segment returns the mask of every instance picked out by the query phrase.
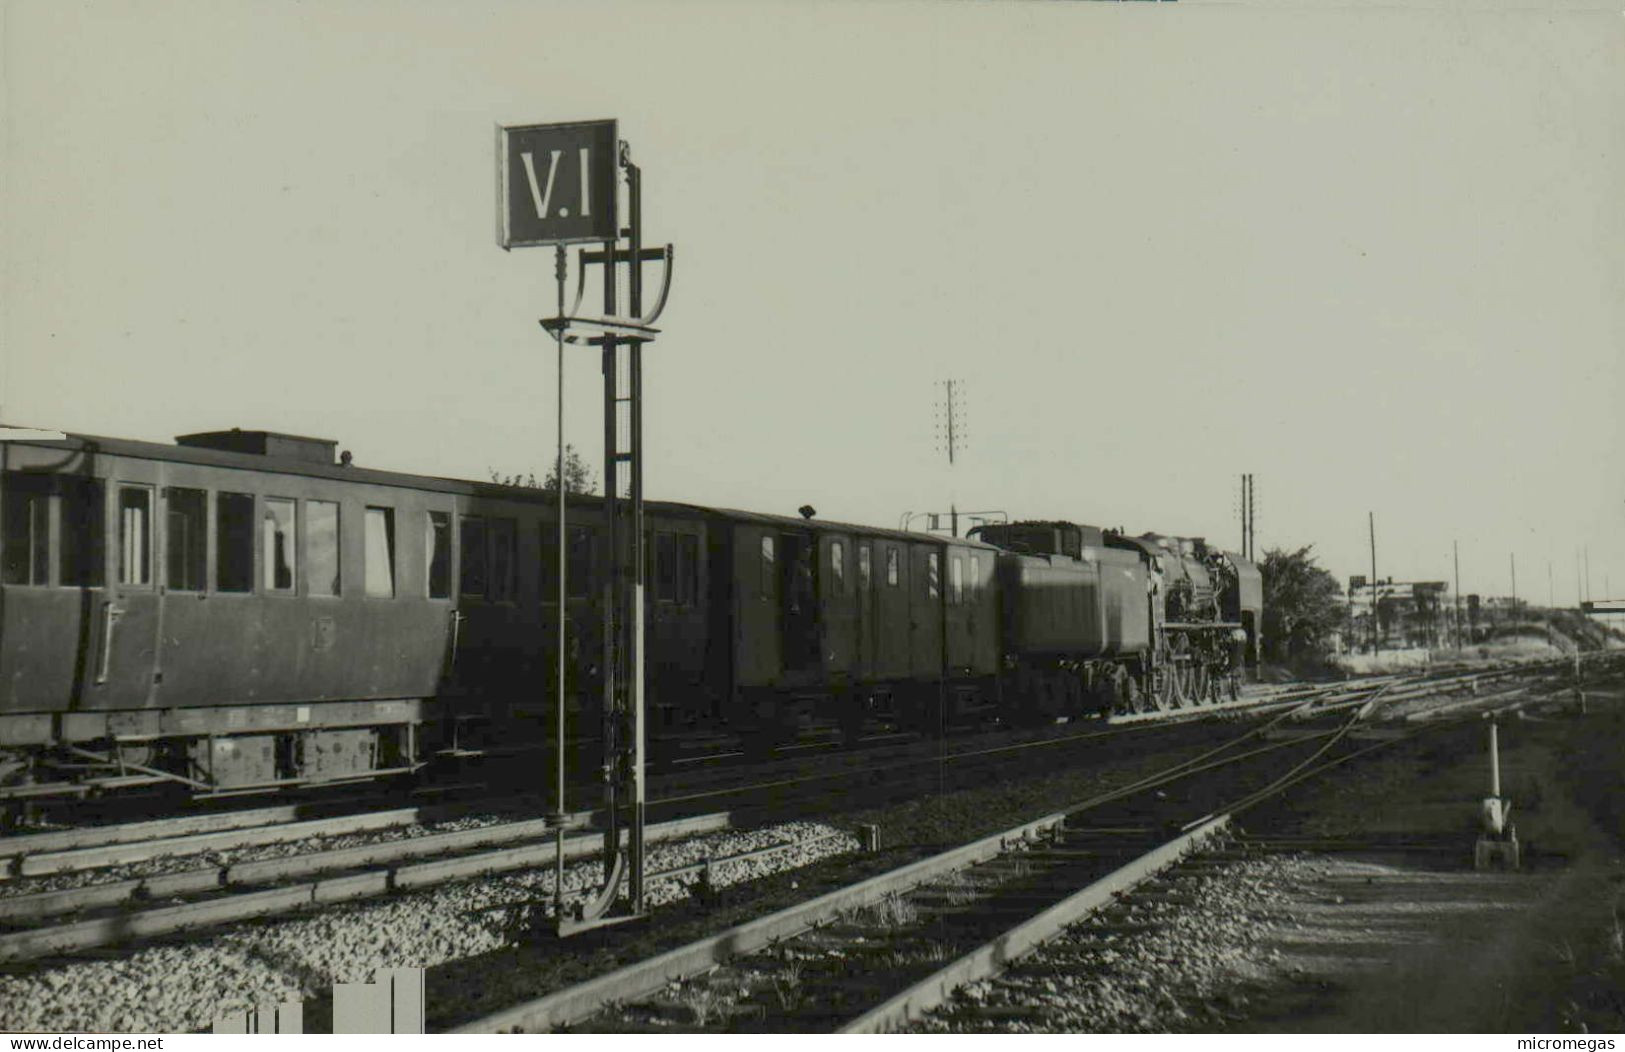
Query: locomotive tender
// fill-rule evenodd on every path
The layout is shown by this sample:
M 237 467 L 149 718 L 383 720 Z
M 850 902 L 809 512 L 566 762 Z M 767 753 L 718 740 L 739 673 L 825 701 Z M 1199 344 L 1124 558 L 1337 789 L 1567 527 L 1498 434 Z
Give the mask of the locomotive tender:
M 267 432 L 234 430 L 182 436 L 172 445 L 81 436 L 0 443 L 0 803 L 173 782 L 205 796 L 415 772 L 438 756 L 476 754 L 489 741 L 548 727 L 557 657 L 556 498 L 544 491 L 371 470 L 334 460 L 335 442 Z M 693 727 L 735 732 L 758 744 L 785 740 L 810 721 L 836 724 L 853 740 L 872 719 L 929 732 L 951 723 L 1168 709 L 1213 702 L 1256 654 L 1262 590 L 1253 564 L 1194 542 L 1148 535 L 1140 539 L 1060 522 L 983 526 L 979 538 L 959 538 L 652 501 L 646 507 L 646 682 L 655 734 Z M 572 498 L 567 540 L 568 708 L 583 731 L 600 704 L 603 505 L 596 497 Z

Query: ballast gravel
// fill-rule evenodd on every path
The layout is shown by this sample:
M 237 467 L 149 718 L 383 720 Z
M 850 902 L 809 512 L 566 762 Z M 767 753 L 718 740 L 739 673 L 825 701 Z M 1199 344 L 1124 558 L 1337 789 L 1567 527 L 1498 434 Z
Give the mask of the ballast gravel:
M 79 961 L 0 976 L 0 1031 L 187 1032 L 208 1028 L 219 1014 L 238 1009 L 328 994 L 331 983 L 370 981 L 378 969 L 406 966 L 429 967 L 484 954 L 512 943 L 538 910 L 550 912 L 554 880 L 552 867 L 449 884 L 385 899 L 337 906 L 277 920 L 231 926 L 194 940 L 155 944 L 116 959 Z M 647 863 L 651 873 L 716 859 L 711 879 L 717 888 L 752 880 L 858 849 L 857 839 L 819 822 L 789 822 L 747 831 L 728 831 L 679 842 L 650 844 Z M 589 860 L 565 866 L 566 906 L 586 900 L 601 881 L 601 863 Z M 651 907 L 686 898 L 690 886 L 680 879 L 651 881 L 645 894 Z M 746 860 L 729 857 L 780 845 L 793 847 Z M 478 989 L 478 976 L 469 976 L 466 984 Z
M 41 876 L 16 877 L 0 882 L 0 898 L 49 891 L 64 890 L 171 874 L 206 867 L 215 867 L 310 854 L 359 846 L 401 841 L 492 826 L 515 820 L 510 816 L 487 814 L 464 816 L 435 823 L 414 823 L 351 833 L 317 835 L 286 841 L 162 856 L 141 861 Z
M 952 1001 L 911 1028 L 922 1033 L 1022 1032 L 1117 1033 L 1216 1032 L 1244 1019 L 1248 985 L 1272 979 L 1282 967 L 1280 951 L 1269 946 L 1274 927 L 1296 925 L 1287 904 L 1326 871 L 1325 862 L 1294 856 L 1239 861 L 1203 873 L 1182 876 L 1157 887 L 1157 896 L 1132 895 L 1120 906 L 1079 923 L 1000 976 L 960 988 Z

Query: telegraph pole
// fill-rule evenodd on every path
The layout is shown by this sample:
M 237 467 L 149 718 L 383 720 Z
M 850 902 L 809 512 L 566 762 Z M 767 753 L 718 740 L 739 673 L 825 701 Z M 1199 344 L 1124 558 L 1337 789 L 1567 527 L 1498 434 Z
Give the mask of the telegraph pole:
M 1247 509 L 1247 499 L 1248 477 L 1245 473 L 1240 476 L 1241 483 L 1239 503 L 1239 512 L 1241 527 L 1240 555 L 1247 557 L 1248 547 L 1248 536 L 1249 527 Z
M 1512 617 L 1515 621 L 1517 614 L 1517 599 L 1516 578 L 1515 553 L 1509 553 L 1509 557 L 1511 573 L 1511 611 Z
M 957 454 L 964 437 L 963 407 L 960 402 L 963 394 L 963 381 L 948 379 L 943 381 L 945 392 L 943 407 L 943 419 L 938 429 L 939 448 L 947 454 L 950 471 L 955 463 Z M 950 493 L 950 506 L 951 534 L 958 537 L 958 515 L 956 501 Z
M 1380 630 L 1378 613 L 1380 594 L 1378 587 L 1376 553 L 1374 527 L 1374 512 L 1368 511 L 1368 523 L 1370 535 L 1372 604 L 1372 629 L 1373 651 L 1374 656 L 1380 653 Z
M 1453 600 L 1456 648 L 1460 650 L 1463 644 L 1461 620 L 1459 565 L 1459 541 L 1453 540 L 1454 589 Z
M 1254 477 L 1250 472 L 1247 477 L 1248 546 L 1246 556 L 1251 561 L 1256 561 L 1256 517 Z

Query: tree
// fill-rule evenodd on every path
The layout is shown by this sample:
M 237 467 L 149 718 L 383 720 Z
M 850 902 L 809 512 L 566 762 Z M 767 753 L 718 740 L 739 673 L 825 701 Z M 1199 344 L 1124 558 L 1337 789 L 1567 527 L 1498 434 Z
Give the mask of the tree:
M 1309 545 L 1290 552 L 1279 548 L 1267 550 L 1260 566 L 1263 579 L 1264 606 L 1263 621 L 1265 660 L 1279 661 L 1324 656 L 1330 648 L 1332 635 L 1342 626 L 1346 615 L 1340 602 L 1341 591 L 1338 581 L 1332 574 L 1316 565 Z
M 596 481 L 591 470 L 572 444 L 566 444 L 564 461 L 566 492 L 572 495 L 590 495 L 596 492 Z M 550 467 L 545 479 L 539 486 L 533 472 L 506 476 L 494 470 L 490 471 L 492 481 L 502 485 L 538 488 L 547 491 L 557 491 L 557 466 L 555 461 Z

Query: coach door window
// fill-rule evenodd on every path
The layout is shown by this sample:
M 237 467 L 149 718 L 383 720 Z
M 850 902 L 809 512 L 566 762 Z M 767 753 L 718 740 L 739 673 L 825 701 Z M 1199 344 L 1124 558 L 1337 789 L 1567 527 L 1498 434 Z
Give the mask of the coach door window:
M 887 546 L 887 584 L 891 587 L 899 586 L 899 550 L 894 546 Z
M 656 533 L 654 539 L 654 580 L 656 600 L 662 602 L 677 602 L 678 581 L 676 536 L 669 532 L 662 531 Z
M 954 605 L 961 605 L 965 600 L 963 569 L 963 558 L 956 555 L 951 557 L 950 570 L 950 602 Z
M 59 520 L 60 542 L 59 584 L 66 587 L 101 587 L 104 581 L 105 565 L 105 491 L 100 480 L 63 479 Z
M 490 561 L 489 597 L 492 601 L 505 602 L 514 602 L 517 593 L 516 523 L 513 519 L 496 518 L 489 521 Z
M 451 550 L 451 528 L 449 514 L 444 512 L 430 511 L 427 515 L 429 543 L 426 549 L 428 593 L 430 598 L 443 599 L 450 597 L 451 579 L 450 554 Z
M 369 506 L 365 508 L 364 531 L 364 574 L 366 595 L 370 597 L 389 598 L 395 595 L 395 576 L 394 572 L 395 536 L 393 508 Z
M 204 591 L 206 584 L 207 539 L 207 493 L 203 490 L 184 488 L 171 488 L 167 490 L 166 511 L 167 583 L 169 589 L 177 591 Z
M 296 560 L 295 502 L 289 499 L 277 498 L 265 498 L 264 505 L 262 541 L 263 545 L 264 586 L 267 591 L 290 592 L 295 590 Z
M 340 594 L 340 511 L 337 502 L 310 500 L 305 503 L 306 564 L 307 594 L 314 596 L 335 596 Z
M 844 544 L 839 540 L 830 542 L 829 553 L 830 583 L 829 594 L 831 598 L 843 597 L 846 593 L 846 580 L 844 554 Z
M 872 568 L 871 561 L 872 557 L 871 546 L 867 544 L 860 544 L 857 549 L 858 575 L 858 588 L 861 595 L 866 595 L 872 590 Z
M 16 585 L 45 585 L 49 583 L 50 553 L 49 500 L 50 480 L 48 476 L 32 476 L 19 473 L 6 473 L 4 477 L 4 499 L 0 541 L 4 551 L 0 582 Z
M 460 554 L 460 577 L 459 591 L 462 596 L 484 599 L 489 585 L 487 525 L 485 518 L 464 515 L 461 519 Z
M 247 494 L 221 492 L 216 495 L 217 575 L 216 589 L 221 592 L 245 593 L 252 591 L 253 573 L 253 534 L 254 496 Z
M 587 598 L 592 592 L 594 581 L 593 575 L 595 563 L 594 554 L 597 547 L 597 528 L 584 526 L 569 526 L 568 531 L 567 570 L 568 578 L 566 584 L 570 598 Z
M 939 555 L 936 551 L 927 554 L 926 594 L 927 598 L 934 600 L 938 598 L 940 589 L 939 576 Z
M 120 531 L 119 584 L 131 586 L 149 586 L 152 582 L 151 549 L 152 491 L 145 487 L 124 486 L 119 489 L 119 527 Z
M 760 546 L 760 595 L 764 600 L 773 596 L 776 585 L 775 550 L 775 539 L 771 536 L 762 536 Z
M 699 577 L 698 568 L 698 538 L 691 534 L 679 534 L 678 539 L 678 604 L 689 607 L 698 604 Z

